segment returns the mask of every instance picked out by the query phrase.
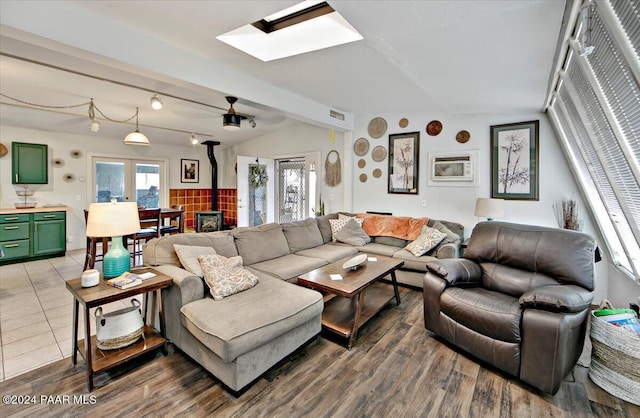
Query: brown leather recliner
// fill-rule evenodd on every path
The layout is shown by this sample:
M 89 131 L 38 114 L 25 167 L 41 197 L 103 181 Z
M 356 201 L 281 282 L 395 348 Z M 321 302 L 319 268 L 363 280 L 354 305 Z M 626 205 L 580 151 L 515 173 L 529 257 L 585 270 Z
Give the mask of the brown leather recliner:
M 463 350 L 544 392 L 555 394 L 563 378 L 574 366 L 582 351 L 594 283 L 594 263 L 595 241 L 587 234 L 559 229 L 497 222 L 482 222 L 474 228 L 464 258 L 433 261 L 427 264 L 428 271 L 424 279 L 424 311 L 425 327 Z

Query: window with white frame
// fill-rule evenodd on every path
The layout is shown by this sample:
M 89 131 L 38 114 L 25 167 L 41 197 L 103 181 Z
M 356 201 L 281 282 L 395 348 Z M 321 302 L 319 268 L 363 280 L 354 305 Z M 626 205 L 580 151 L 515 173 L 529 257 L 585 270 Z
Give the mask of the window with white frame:
M 573 37 L 568 43 L 568 51 L 548 108 L 549 115 L 598 224 L 614 263 L 640 281 L 640 27 L 640 0 L 603 0 L 595 2 L 585 1 L 577 15 Z

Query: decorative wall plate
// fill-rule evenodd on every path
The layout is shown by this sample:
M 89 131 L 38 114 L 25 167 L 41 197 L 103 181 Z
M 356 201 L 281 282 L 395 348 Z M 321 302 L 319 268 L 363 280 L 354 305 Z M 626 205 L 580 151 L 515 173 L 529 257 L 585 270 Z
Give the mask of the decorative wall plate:
M 407 118 L 401 118 L 399 122 L 399 127 L 402 128 L 406 128 L 408 126 L 409 122 Z
M 71 183 L 75 181 L 76 180 L 76 176 L 74 174 L 68 173 L 63 175 L 63 181 L 68 182 L 66 183 Z
M 360 138 L 354 142 L 354 153 L 358 156 L 363 156 L 368 152 L 369 148 L 369 143 L 367 139 L 363 138 Z
M 81 158 L 83 154 L 82 151 L 75 149 L 70 151 L 70 156 L 75 159 L 77 159 Z
M 382 174 L 382 170 L 378 168 L 377 168 L 373 170 L 373 177 L 378 178 L 380 178 Z
M 7 147 L 3 144 L 0 143 L 0 157 L 2 157 L 8 153 L 8 151 Z
M 442 130 L 442 124 L 441 122 L 437 120 L 433 120 L 427 124 L 426 129 L 427 134 L 431 136 L 437 136 Z
M 382 146 L 375 146 L 372 152 L 372 159 L 377 162 L 379 162 L 384 161 L 387 155 L 386 147 Z
M 384 135 L 387 129 L 387 123 L 385 119 L 381 117 L 375 117 L 369 122 L 368 129 L 368 133 L 371 137 L 375 139 L 379 138 Z
M 53 160 L 52 163 L 54 167 L 59 168 L 63 167 L 65 165 L 65 161 L 64 160 L 60 158 L 57 158 Z
M 364 168 L 366 165 L 366 161 L 363 159 L 359 159 L 357 163 L 358 167 L 360 168 Z
M 361 174 L 360 174 L 359 178 L 360 182 L 364 183 L 365 182 L 367 181 L 367 175 L 363 173 Z
M 468 142 L 470 138 L 470 134 L 469 132 L 465 130 L 462 130 L 458 132 L 456 136 L 456 141 L 460 143 L 464 143 Z

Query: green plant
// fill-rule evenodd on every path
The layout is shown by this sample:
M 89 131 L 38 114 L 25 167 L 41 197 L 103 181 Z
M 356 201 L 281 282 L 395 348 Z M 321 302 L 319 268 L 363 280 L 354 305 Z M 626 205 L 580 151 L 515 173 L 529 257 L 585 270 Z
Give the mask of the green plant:
M 325 206 L 320 193 L 319 198 L 319 210 L 312 209 L 316 217 L 319 216 L 324 216 L 325 214 Z

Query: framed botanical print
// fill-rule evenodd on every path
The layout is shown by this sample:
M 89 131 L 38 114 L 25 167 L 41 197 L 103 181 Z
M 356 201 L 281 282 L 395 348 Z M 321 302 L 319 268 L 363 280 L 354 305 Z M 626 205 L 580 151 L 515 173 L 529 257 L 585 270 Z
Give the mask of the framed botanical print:
M 419 168 L 419 132 L 411 132 L 413 133 L 389 134 L 389 148 L 388 146 L 389 160 L 388 193 L 411 194 L 418 194 Z
M 199 160 L 185 159 L 181 159 L 181 183 L 199 183 Z
M 491 197 L 512 200 L 539 200 L 539 120 L 490 126 L 491 144 Z

